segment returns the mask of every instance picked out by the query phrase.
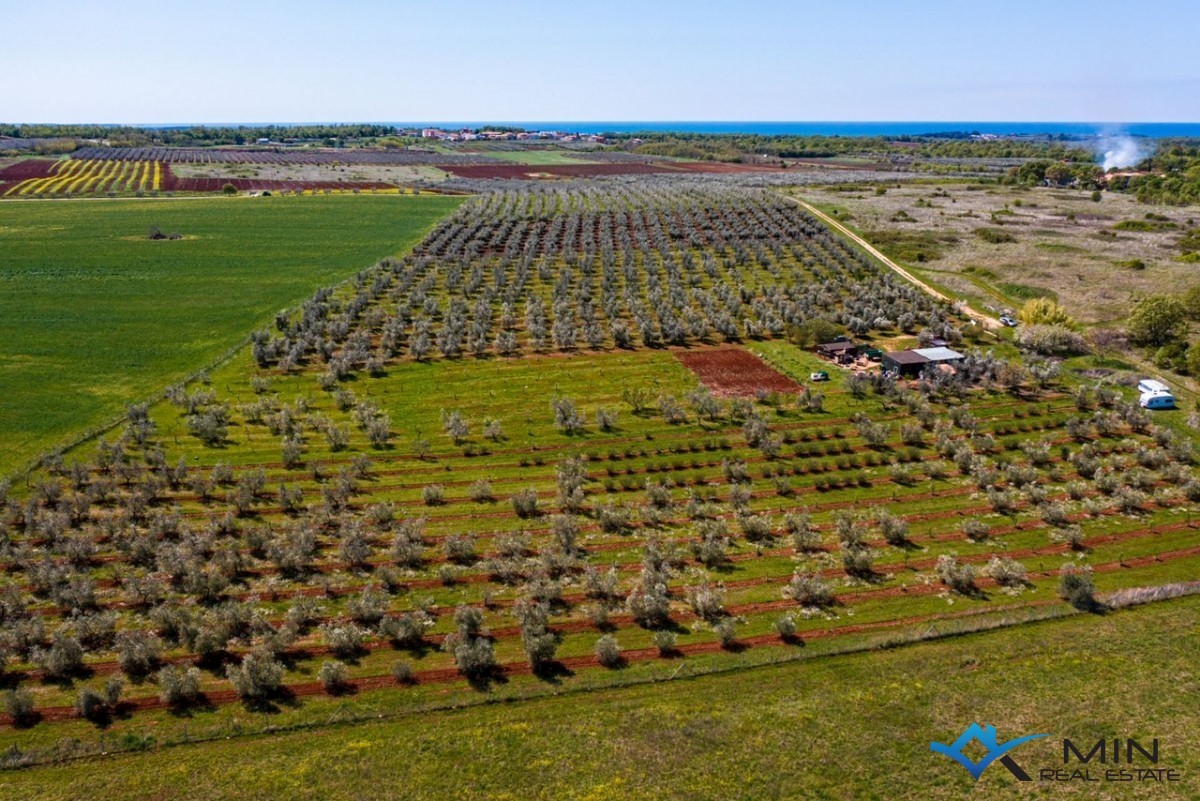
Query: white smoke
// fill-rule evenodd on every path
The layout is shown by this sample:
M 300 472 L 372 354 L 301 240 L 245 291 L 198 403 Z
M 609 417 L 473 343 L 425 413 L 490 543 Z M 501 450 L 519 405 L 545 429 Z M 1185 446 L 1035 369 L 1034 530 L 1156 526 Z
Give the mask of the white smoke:
M 1148 155 L 1148 149 L 1144 143 L 1133 137 L 1126 135 L 1099 138 L 1097 145 L 1097 152 L 1104 170 L 1126 168 L 1134 166 Z

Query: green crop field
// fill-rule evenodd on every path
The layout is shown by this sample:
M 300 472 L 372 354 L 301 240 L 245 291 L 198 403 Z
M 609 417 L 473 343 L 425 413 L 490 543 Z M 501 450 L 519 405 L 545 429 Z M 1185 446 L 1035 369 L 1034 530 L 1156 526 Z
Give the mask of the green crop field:
M 0 383 L 0 476 L 9 473 L 60 441 L 118 415 L 127 403 L 146 397 L 201 368 L 240 341 L 251 329 L 310 293 L 314 286 L 341 281 L 383 256 L 400 253 L 419 240 L 432 225 L 462 201 L 444 197 L 361 197 L 344 197 L 0 203 Z M 184 235 L 180 240 L 150 241 L 146 234 L 151 225 Z
M 1085 615 L 889 650 L 828 657 L 692 678 L 685 670 L 672 682 L 401 715 L 395 719 L 213 741 L 0 774 L 0 788 L 7 797 L 35 800 L 84 797 L 226 799 L 250 797 L 464 799 L 481 797 L 535 799 L 673 798 L 956 799 L 967 797 L 1043 798 L 1078 797 L 1082 783 L 1020 786 L 996 764 L 975 784 L 961 767 L 929 750 L 929 741 L 949 741 L 971 722 L 996 724 L 1002 740 L 1033 732 L 1053 735 L 1016 752 L 1025 770 L 1061 766 L 1060 738 L 1092 743 L 1103 735 L 1160 740 L 1161 767 L 1179 770 L 1181 781 L 1140 787 L 1090 784 L 1120 798 L 1190 799 L 1200 794 L 1196 668 L 1194 656 L 1200 649 L 1200 599 L 1188 598 L 1122 611 L 1100 618 Z M 339 710 L 331 705 L 325 720 L 336 720 Z
M 541 150 L 537 149 L 519 150 L 509 150 L 491 149 L 485 151 L 487 156 L 509 162 L 528 165 L 547 166 L 576 165 L 598 163 L 593 159 L 588 159 L 586 152 L 569 153 L 559 150 Z

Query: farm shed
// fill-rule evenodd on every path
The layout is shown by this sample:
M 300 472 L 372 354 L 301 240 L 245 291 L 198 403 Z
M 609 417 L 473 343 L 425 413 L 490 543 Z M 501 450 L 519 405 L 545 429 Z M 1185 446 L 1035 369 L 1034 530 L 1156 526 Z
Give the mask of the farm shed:
M 822 356 L 837 361 L 850 360 L 857 356 L 859 346 L 854 343 L 847 341 L 837 341 L 817 345 L 817 353 Z
M 927 358 L 912 350 L 897 351 L 885 353 L 882 359 L 882 367 L 884 371 L 896 373 L 901 376 L 916 376 L 930 363 Z
M 894 372 L 901 376 L 918 376 L 927 365 L 951 364 L 962 360 L 965 355 L 946 347 L 932 347 L 919 349 L 890 352 L 883 355 L 882 366 L 885 371 Z

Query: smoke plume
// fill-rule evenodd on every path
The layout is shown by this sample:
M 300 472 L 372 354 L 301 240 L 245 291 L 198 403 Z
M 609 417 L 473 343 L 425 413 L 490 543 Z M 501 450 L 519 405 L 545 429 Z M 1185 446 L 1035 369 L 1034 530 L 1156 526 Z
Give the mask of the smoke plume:
M 1149 154 L 1149 150 L 1144 143 L 1133 137 L 1126 135 L 1099 138 L 1097 145 L 1097 154 L 1104 170 L 1126 168 L 1134 166 Z

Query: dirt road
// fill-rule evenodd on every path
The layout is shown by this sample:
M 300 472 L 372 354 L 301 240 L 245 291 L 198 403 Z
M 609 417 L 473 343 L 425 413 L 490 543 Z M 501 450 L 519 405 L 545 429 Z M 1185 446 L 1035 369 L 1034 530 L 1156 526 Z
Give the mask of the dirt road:
M 1001 323 L 996 319 L 970 308 L 966 305 L 934 288 L 888 258 L 863 238 L 832 217 L 807 202 L 791 196 L 785 196 L 832 228 L 853 241 L 861 248 L 908 281 L 916 285 L 931 295 L 956 305 L 968 316 L 976 321 L 989 331 L 997 331 L 1002 327 Z

